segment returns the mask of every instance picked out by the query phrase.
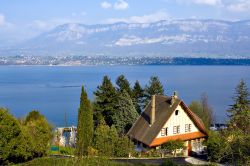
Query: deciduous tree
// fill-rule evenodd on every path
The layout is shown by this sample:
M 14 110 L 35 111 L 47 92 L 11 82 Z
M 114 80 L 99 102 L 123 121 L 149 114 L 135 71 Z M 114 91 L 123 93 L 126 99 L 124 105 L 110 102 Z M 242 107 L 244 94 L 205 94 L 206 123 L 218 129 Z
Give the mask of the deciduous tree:
M 0 165 L 4 164 L 8 164 L 10 162 L 16 163 L 25 161 L 29 159 L 33 158 L 33 152 L 32 141 L 30 137 L 24 133 L 21 126 L 17 120 L 9 113 L 7 109 L 1 108 L 0 109 Z
M 47 155 L 49 150 L 51 141 L 53 136 L 52 129 L 51 125 L 49 123 L 45 117 L 39 113 L 40 112 L 36 110 L 32 110 L 27 116 L 25 120 L 25 125 L 23 125 L 23 126 L 25 133 L 31 137 L 33 143 L 34 149 L 33 148 L 34 157 L 39 157 Z
M 179 149 L 184 148 L 184 142 L 181 140 L 171 140 L 162 145 L 161 146 L 162 149 L 173 152 L 173 156 L 176 156 L 176 152 L 178 148 Z
M 214 121 L 213 111 L 211 107 L 208 102 L 208 98 L 206 94 L 204 92 L 201 97 L 201 101 L 200 102 L 198 101 L 192 101 L 190 105 L 189 106 L 190 109 L 200 118 L 201 118 L 206 128 L 209 129 L 210 126 Z

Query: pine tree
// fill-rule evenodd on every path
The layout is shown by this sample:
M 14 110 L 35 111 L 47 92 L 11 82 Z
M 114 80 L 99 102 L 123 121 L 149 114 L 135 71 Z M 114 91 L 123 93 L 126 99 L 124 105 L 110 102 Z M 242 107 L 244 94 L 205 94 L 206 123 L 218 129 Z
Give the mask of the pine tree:
M 249 103 L 250 105 L 249 94 L 248 89 L 244 80 L 241 80 L 237 87 L 236 88 L 236 96 L 232 99 L 234 99 L 234 103 L 228 111 L 230 113 L 229 118 L 230 116 L 230 121 L 229 123 L 230 127 L 239 129 L 243 131 L 244 133 L 249 134 L 250 134 L 250 108 Z
M 137 119 L 138 115 L 137 111 L 136 111 L 134 106 L 132 100 L 129 95 L 124 89 L 119 95 L 118 98 L 116 106 L 116 110 L 114 116 L 114 124 L 119 134 L 126 134 L 127 132 L 135 121 Z
M 219 148 L 220 150 L 220 160 L 224 159 L 228 161 L 233 165 L 249 165 L 250 163 L 250 150 L 249 152 L 250 146 L 250 119 L 249 94 L 248 89 L 244 80 L 241 80 L 237 87 L 236 88 L 236 96 L 232 99 L 234 99 L 234 103 L 228 111 L 230 114 L 230 119 L 228 124 L 228 128 L 221 133 L 220 136 L 223 140 L 224 146 Z
M 134 87 L 133 88 L 132 95 L 133 93 L 132 97 L 133 95 L 133 102 L 137 112 L 140 114 L 141 114 L 141 108 L 143 107 L 144 91 L 141 87 L 139 82 L 138 79 L 135 83 Z
M 231 117 L 240 113 L 241 111 L 246 109 L 249 108 L 250 101 L 249 100 L 249 94 L 248 89 L 246 85 L 246 84 L 243 79 L 242 79 L 238 85 L 237 84 L 236 91 L 236 96 L 233 98 L 235 103 L 232 106 L 231 104 L 231 108 L 227 111 L 231 114 L 229 116 Z
M 129 81 L 126 79 L 124 75 L 122 75 L 118 76 L 118 78 L 116 79 L 116 83 L 118 87 L 118 91 L 120 92 L 124 90 L 128 92 L 127 93 L 131 96 L 132 96 L 132 90 L 131 90 Z
M 146 85 L 145 90 L 145 97 L 144 106 L 146 106 L 151 99 L 151 96 L 154 95 L 164 95 L 164 89 L 162 84 L 157 76 L 151 76 L 149 83 L 149 85 Z
M 111 80 L 107 77 L 109 76 L 104 76 L 103 80 L 102 85 L 98 86 L 96 92 L 94 92 L 95 97 L 94 110 L 94 118 L 96 122 L 96 125 L 100 123 L 101 119 L 104 119 L 107 125 L 112 126 L 113 122 L 113 117 L 115 110 L 115 106 L 117 98 L 117 95 L 115 87 L 113 86 Z
M 89 146 L 90 148 L 93 138 L 93 112 L 92 110 L 90 101 L 88 99 L 87 94 L 84 88 L 84 86 L 82 86 L 81 96 L 80 101 L 80 106 L 78 110 L 78 116 L 77 135 L 77 153 L 78 157 L 82 157 L 83 155 L 87 155 L 87 151 Z

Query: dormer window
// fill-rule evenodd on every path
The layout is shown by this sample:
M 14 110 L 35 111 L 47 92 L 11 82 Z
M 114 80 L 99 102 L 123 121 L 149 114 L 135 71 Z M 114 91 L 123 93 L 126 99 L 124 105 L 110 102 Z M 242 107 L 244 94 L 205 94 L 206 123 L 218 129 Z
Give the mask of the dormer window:
M 179 111 L 180 110 L 176 110 L 175 113 L 175 115 L 178 115 Z

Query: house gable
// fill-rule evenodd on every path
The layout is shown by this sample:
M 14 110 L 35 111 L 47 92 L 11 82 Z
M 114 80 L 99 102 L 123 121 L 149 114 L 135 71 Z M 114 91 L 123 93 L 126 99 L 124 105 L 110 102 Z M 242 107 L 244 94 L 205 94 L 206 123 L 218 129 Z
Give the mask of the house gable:
M 156 138 L 160 138 L 168 136 L 171 136 L 179 134 L 185 134 L 193 132 L 198 132 L 199 130 L 191 119 L 188 115 L 180 105 L 179 104 L 175 110 L 174 110 L 169 118 L 164 125 L 161 131 L 159 131 L 158 136 L 157 134 Z M 177 132 L 177 128 L 179 127 L 179 132 Z
M 202 126 L 200 126 L 204 124 L 198 124 L 201 123 L 199 118 L 192 112 L 188 109 L 182 101 L 173 112 L 162 128 L 161 130 L 155 138 L 150 145 L 151 146 L 157 146 L 171 140 L 175 140 L 179 139 L 184 141 L 189 140 L 206 137 L 207 135 Z

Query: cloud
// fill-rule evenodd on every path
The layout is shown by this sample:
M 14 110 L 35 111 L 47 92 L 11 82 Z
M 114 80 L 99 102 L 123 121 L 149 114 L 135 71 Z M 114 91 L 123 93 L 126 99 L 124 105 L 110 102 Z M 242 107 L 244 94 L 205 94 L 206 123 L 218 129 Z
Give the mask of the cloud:
M 184 0 L 176 0 L 178 3 L 183 4 L 192 4 L 205 5 L 212 6 L 221 5 L 221 0 L 188 0 L 190 1 Z
M 192 0 L 193 2 L 193 3 L 205 5 L 212 5 L 210 6 L 220 5 L 221 4 L 221 0 Z
M 5 15 L 0 13 L 0 28 L 3 29 L 8 30 L 9 29 L 13 29 L 14 28 L 14 24 L 10 23 L 11 22 L 6 21 Z
M 0 26 L 6 25 L 5 24 L 5 16 L 2 14 L 0 14 Z
M 129 6 L 129 5 L 126 1 L 122 0 L 118 0 L 113 4 L 106 1 L 104 1 L 101 3 L 101 7 L 105 9 L 107 9 L 111 8 L 117 10 L 124 10 L 128 8 Z
M 105 1 L 101 3 L 101 7 L 105 9 L 111 8 L 112 6 L 112 4 L 108 2 Z
M 227 8 L 229 11 L 236 12 L 242 12 L 249 11 L 250 9 L 250 0 L 247 0 L 243 1 L 239 1 L 228 5 Z
M 156 22 L 158 21 L 170 19 L 170 17 L 166 12 L 162 11 L 158 11 L 158 12 L 152 14 L 140 16 L 134 16 L 127 18 L 110 18 L 103 21 L 105 23 L 113 23 L 117 22 L 134 23 L 147 23 Z
M 123 0 L 118 0 L 118 1 L 114 3 L 114 9 L 119 10 L 124 10 L 128 8 L 129 6 L 127 2 Z

